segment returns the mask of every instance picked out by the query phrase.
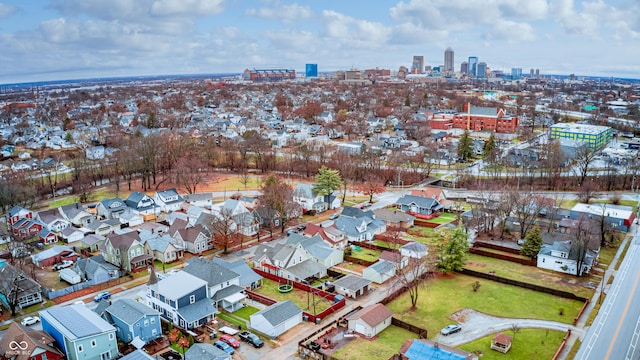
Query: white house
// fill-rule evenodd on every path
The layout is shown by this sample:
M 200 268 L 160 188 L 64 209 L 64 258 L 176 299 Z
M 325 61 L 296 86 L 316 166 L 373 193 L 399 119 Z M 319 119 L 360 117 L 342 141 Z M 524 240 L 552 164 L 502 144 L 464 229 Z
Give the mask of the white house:
M 86 158 L 91 160 L 95 160 L 102 159 L 105 157 L 105 150 L 104 146 L 100 145 L 96 146 L 85 149 Z
M 348 329 L 356 332 L 368 338 L 374 337 L 391 325 L 393 313 L 385 306 L 380 303 L 375 303 L 377 304 L 370 305 L 347 317 L 346 319 L 348 323 Z
M 424 244 L 417 242 L 410 242 L 400 247 L 400 253 L 405 256 L 416 259 L 421 259 L 428 255 L 428 247 Z
M 324 212 L 328 209 L 334 209 L 340 206 L 340 201 L 335 195 L 327 196 L 323 196 L 314 191 L 313 190 L 313 184 L 299 183 L 294 191 L 293 200 L 299 204 L 305 213 L 310 211 L 314 211 L 318 213 Z
M 381 260 L 371 265 L 363 270 L 363 277 L 377 284 L 381 284 L 388 280 L 394 276 L 396 272 L 396 266 L 392 263 L 387 261 Z
M 183 197 L 179 195 L 175 188 L 165 190 L 157 191 L 154 196 L 155 203 L 159 207 L 161 211 L 167 213 L 180 210 L 181 206 L 184 201 Z
M 302 310 L 290 300 L 282 302 L 278 302 L 254 314 L 250 315 L 250 327 L 273 338 L 275 338 L 302 322 Z
M 599 247 L 595 250 L 588 244 L 579 272 L 577 272 L 578 262 L 578 257 L 576 247 L 569 239 L 565 241 L 556 241 L 550 245 L 544 243 L 537 257 L 537 267 L 579 276 L 589 273 L 599 253 Z

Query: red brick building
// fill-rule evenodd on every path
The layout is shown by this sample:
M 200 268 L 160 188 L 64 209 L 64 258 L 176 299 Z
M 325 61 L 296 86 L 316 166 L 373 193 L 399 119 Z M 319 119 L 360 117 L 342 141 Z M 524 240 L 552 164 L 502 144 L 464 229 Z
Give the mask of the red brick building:
M 467 108 L 470 106 L 470 111 L 453 114 L 441 112 L 431 114 L 428 118 L 428 123 L 432 129 L 443 130 L 447 130 L 453 128 L 468 129 L 471 131 L 494 131 L 500 133 L 514 133 L 519 123 L 519 117 L 507 116 L 504 109 L 480 107 L 471 106 L 468 103 Z

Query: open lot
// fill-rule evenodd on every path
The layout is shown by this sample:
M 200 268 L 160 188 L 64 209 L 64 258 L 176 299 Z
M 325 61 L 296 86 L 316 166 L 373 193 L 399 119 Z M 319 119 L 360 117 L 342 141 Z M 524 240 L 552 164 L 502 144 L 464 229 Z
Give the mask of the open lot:
M 412 310 L 408 292 L 402 295 L 387 305 L 397 318 L 417 326 L 427 329 L 429 338 L 434 338 L 439 330 L 451 322 L 450 317 L 454 312 L 467 308 L 493 315 L 503 317 L 540 319 L 571 323 L 583 304 L 578 301 L 569 300 L 542 293 L 459 274 L 453 274 L 427 280 L 421 284 L 417 308 Z M 472 284 L 478 280 L 480 287 L 476 293 L 472 289 Z
M 310 293 L 294 288 L 290 293 L 280 293 L 278 290 L 278 284 L 275 282 L 265 278 L 262 286 L 254 291 L 278 301 L 282 301 L 291 300 L 300 308 L 313 314 L 315 309 L 315 314 L 319 313 L 329 308 L 332 304 L 331 302 L 319 296 L 315 296 Z M 314 300 L 315 302 L 315 308 L 314 305 Z
M 417 338 L 417 334 L 411 332 L 407 330 L 392 325 L 387 328 L 374 339 L 376 340 L 371 340 L 360 338 L 350 342 L 346 345 L 334 353 L 334 357 L 341 360 L 362 360 L 387 359 L 398 352 L 403 343 L 408 339 L 413 338 Z
M 378 250 L 374 250 L 366 248 L 356 247 L 352 250 L 351 256 L 355 258 L 371 262 L 373 262 L 377 261 L 379 257 L 382 252 Z
M 515 336 L 512 342 L 512 347 L 508 353 L 503 354 L 490 348 L 492 335 L 477 340 L 463 345 L 458 348 L 469 352 L 478 351 L 482 353 L 481 360 L 509 360 L 532 359 L 551 359 L 555 353 L 563 338 L 565 333 L 556 331 L 537 329 L 521 329 Z M 504 333 L 513 337 L 511 330 Z

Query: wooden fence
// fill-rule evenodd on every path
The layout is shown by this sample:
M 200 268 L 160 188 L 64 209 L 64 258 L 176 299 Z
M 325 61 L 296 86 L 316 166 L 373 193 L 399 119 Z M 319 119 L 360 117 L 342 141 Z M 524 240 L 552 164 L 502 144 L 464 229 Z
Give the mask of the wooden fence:
M 349 262 L 355 263 L 360 265 L 367 266 L 367 267 L 377 262 L 378 261 L 369 261 L 351 256 L 344 255 L 344 261 Z
M 473 245 L 475 247 L 479 247 L 492 249 L 508 253 L 510 253 L 518 255 L 519 255 L 521 250 L 510 247 L 503 246 L 496 244 L 488 243 L 481 241 L 476 240 Z
M 520 257 L 511 256 L 507 254 L 500 254 L 475 247 L 471 247 L 469 250 L 470 253 L 498 259 L 517 263 L 529 266 L 537 266 L 537 262 L 533 260 L 520 258 Z
M 394 317 L 392 317 L 392 325 L 397 326 L 417 334 L 421 339 L 426 339 L 428 334 L 427 330 L 411 324 L 398 319 Z

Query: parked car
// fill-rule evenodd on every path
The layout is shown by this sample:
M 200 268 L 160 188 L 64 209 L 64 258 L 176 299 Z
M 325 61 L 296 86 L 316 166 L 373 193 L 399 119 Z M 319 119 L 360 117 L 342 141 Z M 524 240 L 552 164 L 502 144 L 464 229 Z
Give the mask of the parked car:
M 55 271 L 59 270 L 73 266 L 74 262 L 71 260 L 63 260 L 62 262 L 54 264 L 53 266 L 53 270 Z
M 308 346 L 312 351 L 316 351 L 320 350 L 321 346 L 321 344 L 317 342 L 313 341 L 311 341 Z
M 334 220 L 338 218 L 341 215 L 337 213 L 335 213 L 333 214 L 329 217 L 330 220 Z
M 241 340 L 252 344 L 255 348 L 259 348 L 263 346 L 264 342 L 256 335 L 248 331 L 242 331 L 238 334 Z
M 235 351 L 231 346 L 224 342 L 220 340 L 218 340 L 214 342 L 214 346 L 215 346 L 229 354 L 232 355 L 236 352 Z
M 220 336 L 220 340 L 228 344 L 234 348 L 238 348 L 240 345 L 239 341 L 237 341 L 234 337 L 225 334 Z
M 29 326 L 37 323 L 40 321 L 39 317 L 35 316 L 29 316 L 22 319 L 21 324 L 24 326 Z
M 461 331 L 461 326 L 457 324 L 450 324 L 443 328 L 440 332 L 443 335 L 447 336 L 451 334 L 457 333 L 457 332 Z
M 109 299 L 111 296 L 110 292 L 106 291 L 100 293 L 95 296 L 94 297 L 94 302 L 98 302 L 104 299 Z
M 298 233 L 297 230 L 293 229 L 289 229 L 287 232 L 287 236 L 294 234 L 297 234 Z
M 305 224 L 301 224 L 299 225 L 295 228 L 299 231 L 304 231 L 306 229 L 307 225 Z

